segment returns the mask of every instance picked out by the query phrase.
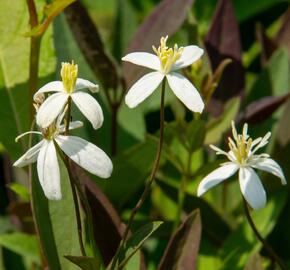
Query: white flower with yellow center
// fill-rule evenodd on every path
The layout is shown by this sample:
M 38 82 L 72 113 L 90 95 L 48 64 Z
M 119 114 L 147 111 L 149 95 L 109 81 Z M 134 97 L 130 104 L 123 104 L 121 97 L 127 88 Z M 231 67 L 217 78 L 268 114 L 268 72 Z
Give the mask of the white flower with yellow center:
M 57 200 L 61 199 L 60 173 L 57 156 L 57 152 L 55 146 L 56 142 L 62 151 L 72 160 L 87 171 L 102 178 L 107 178 L 111 175 L 113 167 L 111 160 L 105 153 L 105 152 L 93 144 L 85 140 L 75 136 L 67 136 L 61 135 L 64 133 L 65 129 L 64 125 L 54 124 L 54 123 L 45 129 L 41 129 L 41 132 L 35 131 L 26 132 L 17 137 L 16 141 L 22 137 L 30 133 L 40 134 L 43 138 L 41 141 L 31 148 L 13 164 L 13 166 L 22 167 L 37 161 L 37 170 L 40 183 L 46 197 L 51 200 Z M 70 129 L 74 129 L 82 126 L 82 122 L 78 121 L 70 122 Z
M 192 84 L 191 82 L 179 73 L 174 72 L 190 65 L 199 59 L 203 54 L 203 49 L 193 45 L 179 48 L 175 43 L 174 48 L 169 48 L 166 46 L 167 36 L 161 38 L 160 46 L 157 50 L 153 45 L 153 49 L 156 55 L 144 52 L 137 52 L 131 53 L 122 58 L 123 61 L 129 62 L 155 70 L 154 72 L 151 72 L 139 79 L 129 90 L 125 98 L 126 104 L 131 108 L 135 107 L 149 96 L 160 84 L 165 77 L 167 80 L 170 87 L 176 96 L 184 103 L 186 107 L 192 111 L 201 113 L 204 108 L 204 104 L 200 95 L 196 88 Z
M 211 148 L 216 151 L 216 155 L 225 155 L 230 161 L 223 164 L 204 178 L 200 183 L 197 192 L 198 196 L 202 195 L 214 186 L 229 178 L 239 170 L 239 181 L 241 192 L 246 200 L 253 209 L 259 209 L 265 206 L 266 202 L 266 194 L 259 177 L 256 173 L 254 169 L 259 169 L 273 174 L 281 179 L 281 183 L 285 186 L 286 180 L 281 167 L 274 160 L 269 157 L 269 155 L 264 153 L 260 154 L 256 154 L 257 150 L 263 147 L 268 143 L 271 134 L 269 131 L 262 139 L 262 137 L 252 140 L 247 133 L 248 127 L 246 123 L 244 125 L 242 134 L 238 134 L 232 121 L 232 131 L 234 140 L 229 137 L 229 145 L 230 151 L 226 152 L 211 144 Z
M 97 101 L 89 94 L 81 91 L 80 90 L 87 88 L 93 93 L 98 92 L 98 85 L 94 84 L 88 80 L 77 78 L 78 74 L 78 66 L 73 63 L 62 63 L 61 73 L 62 81 L 54 81 L 47 84 L 42 87 L 35 93 L 34 98 L 35 102 L 37 100 L 40 94 L 47 92 L 56 92 L 48 97 L 40 107 L 37 113 L 36 121 L 39 126 L 46 129 L 57 117 L 61 112 L 67 103 L 70 97 L 82 113 L 91 123 L 95 129 L 99 128 L 103 122 L 103 113 L 101 108 Z

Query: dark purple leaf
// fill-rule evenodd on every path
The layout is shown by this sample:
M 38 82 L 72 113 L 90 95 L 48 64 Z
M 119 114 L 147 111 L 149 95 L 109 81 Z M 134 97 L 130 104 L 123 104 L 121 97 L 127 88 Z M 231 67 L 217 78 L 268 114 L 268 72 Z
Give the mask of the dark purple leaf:
M 242 65 L 241 56 L 242 55 L 241 44 L 238 25 L 232 4 L 230 0 L 219 0 L 212 23 L 208 33 L 205 39 L 205 44 L 210 60 L 213 71 L 216 70 L 220 63 L 226 58 L 230 58 L 232 61 L 225 69 L 218 87 L 215 91 L 213 98 L 217 100 L 225 101 L 234 96 L 239 95 L 243 92 L 245 81 L 244 69 Z
M 265 97 L 251 103 L 247 106 L 245 110 L 239 118 L 239 122 L 240 121 L 251 123 L 258 123 L 263 121 L 269 118 L 275 110 L 276 110 L 282 105 L 286 102 L 290 95 L 290 94 L 285 94 L 287 95 L 279 96 L 280 97 L 269 96 Z
M 290 37 L 289 33 L 290 25 L 290 8 L 288 8 L 288 9 L 283 16 L 282 23 L 280 28 L 275 39 L 277 43 L 284 46 L 288 48 L 289 55 L 290 53 Z
M 76 2 L 69 6 L 65 11 L 68 22 L 77 42 L 92 70 L 96 75 L 106 89 L 111 88 L 116 89 L 119 82 L 117 73 L 115 65 L 111 59 L 106 53 L 100 36 L 97 28 L 90 17 L 86 9 L 80 1 L 76 1 Z
M 188 269 L 192 270 L 196 269 L 196 265 L 200 242 L 201 234 L 201 227 L 202 229 L 200 214 L 198 209 L 192 212 L 187 218 L 180 226 L 172 236 L 165 251 L 158 267 L 158 270 L 183 270 Z
M 268 61 L 273 53 L 277 48 L 278 47 L 275 41 L 268 37 L 265 31 L 265 30 L 261 24 L 258 24 L 256 30 L 256 35 L 259 42 L 261 46 L 262 51 L 261 52 L 261 60 L 262 66 L 265 66 Z
M 157 6 L 156 6 L 149 16 L 146 18 L 137 31 L 134 36 L 128 47 L 127 53 L 132 52 L 141 51 L 148 52 L 152 52 L 152 45 L 159 46 L 160 38 L 163 36 L 169 35 L 170 36 L 176 32 L 183 23 L 187 17 L 187 13 L 192 6 L 193 0 L 164 0 Z M 132 85 L 141 74 L 144 69 L 132 64 L 128 63 L 123 63 L 123 70 L 126 81 L 128 86 Z

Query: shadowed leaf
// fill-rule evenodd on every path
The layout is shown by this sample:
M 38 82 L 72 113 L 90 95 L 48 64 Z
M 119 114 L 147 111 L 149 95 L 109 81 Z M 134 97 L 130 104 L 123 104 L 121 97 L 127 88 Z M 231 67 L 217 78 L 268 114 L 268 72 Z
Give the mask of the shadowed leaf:
M 254 252 L 250 257 L 244 269 L 245 270 L 262 270 L 264 269 L 262 265 L 262 259 L 260 255 L 258 253 Z
M 279 30 L 275 39 L 277 43 L 287 47 L 289 53 L 290 55 L 290 37 L 289 33 L 290 23 L 290 8 L 288 8 L 288 9 L 283 16 L 282 23 L 282 24 Z
M 65 10 L 65 13 L 71 29 L 78 44 L 92 70 L 101 82 L 106 89 L 111 88 L 116 89 L 118 85 L 118 77 L 115 65 L 111 59 L 107 54 L 104 47 L 99 33 L 97 28 L 90 17 L 86 9 L 79 0 Z
M 182 270 L 189 269 L 193 270 L 196 269 L 196 265 L 198 252 L 200 243 L 201 233 L 201 222 L 200 213 L 198 209 L 194 210 L 180 226 L 172 236 L 165 251 L 158 267 L 158 270 Z
M 143 52 L 152 52 L 152 45 L 158 46 L 161 37 L 168 35 L 170 36 L 176 32 L 185 20 L 188 12 L 194 0 L 163 0 L 160 4 L 156 6 L 149 16 L 146 18 L 137 31 L 134 36 L 128 47 L 127 53 L 132 52 L 138 51 Z M 123 63 L 123 70 L 126 81 L 129 87 L 141 75 L 144 69 L 141 68 L 129 63 Z
M 212 68 L 214 70 L 219 66 L 220 62 L 226 58 L 232 59 L 232 62 L 225 69 L 218 87 L 213 95 L 214 99 L 225 101 L 234 96 L 241 94 L 244 88 L 244 71 L 241 60 L 241 44 L 239 32 L 239 29 L 234 12 L 233 7 L 230 0 L 220 0 L 217 6 L 213 20 L 205 41 L 206 48 L 209 56 Z
M 101 263 L 95 258 L 90 257 L 72 256 L 65 256 L 66 260 L 67 259 L 84 270 L 99 270 L 101 265 Z
M 265 30 L 261 24 L 258 24 L 256 28 L 256 36 L 261 46 L 261 60 L 262 66 L 266 66 L 265 65 L 270 58 L 273 53 L 277 48 L 278 47 L 275 41 L 268 37 L 265 31 Z
M 258 123 L 263 121 L 269 118 L 275 111 L 276 110 L 287 101 L 290 95 L 290 94 L 285 94 L 287 95 L 279 96 L 281 97 L 269 96 L 265 97 L 251 103 L 247 106 L 244 112 L 240 117 L 239 121 L 251 123 Z

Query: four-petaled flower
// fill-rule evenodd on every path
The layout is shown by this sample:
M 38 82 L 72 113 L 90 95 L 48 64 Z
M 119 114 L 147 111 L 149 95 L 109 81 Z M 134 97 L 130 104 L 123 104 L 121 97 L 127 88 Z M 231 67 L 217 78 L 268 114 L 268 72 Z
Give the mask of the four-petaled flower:
M 130 53 L 121 59 L 125 61 L 129 62 L 155 70 L 154 72 L 151 72 L 139 79 L 129 90 L 125 98 L 125 102 L 130 108 L 134 108 L 151 94 L 160 84 L 165 77 L 166 77 L 170 87 L 176 96 L 184 103 L 186 107 L 192 111 L 201 113 L 204 108 L 204 104 L 200 95 L 196 88 L 192 84 L 192 83 L 179 73 L 175 72 L 180 69 L 189 66 L 200 58 L 203 54 L 203 49 L 193 45 L 179 48 L 175 43 L 174 48 L 169 48 L 166 46 L 167 36 L 161 38 L 160 46 L 157 50 L 153 45 L 153 49 L 156 55 L 144 52 L 138 52 Z
M 91 173 L 103 178 L 107 178 L 111 175 L 113 167 L 111 160 L 102 150 L 93 144 L 85 140 L 75 136 L 67 136 L 61 135 L 64 133 L 65 129 L 64 125 L 60 125 L 62 116 L 59 116 L 57 123 L 52 123 L 49 127 L 41 129 L 41 132 L 35 131 L 30 131 L 22 134 L 16 138 L 16 141 L 23 136 L 30 133 L 35 133 L 43 136 L 42 140 L 31 148 L 12 165 L 19 167 L 22 167 L 34 162 L 37 161 L 37 170 L 40 183 L 47 198 L 51 200 L 57 200 L 61 199 L 60 171 L 59 168 L 55 143 L 59 146 L 62 151 L 71 159 L 80 166 Z M 82 126 L 82 122 L 78 121 L 75 121 L 70 123 L 69 129 L 74 129 Z
M 47 84 L 42 87 L 35 93 L 34 98 L 36 100 L 40 93 L 51 92 L 58 92 L 49 96 L 40 107 L 37 113 L 36 121 L 39 126 L 46 129 L 61 113 L 67 103 L 70 97 L 86 118 L 91 122 L 92 126 L 96 129 L 102 125 L 103 121 L 103 113 L 101 108 L 97 101 L 89 94 L 78 90 L 81 90 L 87 88 L 93 93 L 98 91 L 98 85 L 94 84 L 88 80 L 77 78 L 78 72 L 78 66 L 73 63 L 62 63 L 61 73 L 62 81 L 54 81 Z
M 280 178 L 283 185 L 286 185 L 286 180 L 282 170 L 278 164 L 266 154 L 256 154 L 257 150 L 263 147 L 268 143 L 271 134 L 269 131 L 262 139 L 262 137 L 252 140 L 247 133 L 248 125 L 244 124 L 243 130 L 242 134 L 237 134 L 234 124 L 232 121 L 232 131 L 234 140 L 229 137 L 229 145 L 230 151 L 226 152 L 211 144 L 211 148 L 216 151 L 216 154 L 224 155 L 231 161 L 225 163 L 220 167 L 212 172 L 203 179 L 199 185 L 197 194 L 200 196 L 214 186 L 220 183 L 231 176 L 239 170 L 239 181 L 241 192 L 246 200 L 253 209 L 258 209 L 264 207 L 266 203 L 266 193 L 259 178 L 254 169 L 259 169 L 271 173 Z

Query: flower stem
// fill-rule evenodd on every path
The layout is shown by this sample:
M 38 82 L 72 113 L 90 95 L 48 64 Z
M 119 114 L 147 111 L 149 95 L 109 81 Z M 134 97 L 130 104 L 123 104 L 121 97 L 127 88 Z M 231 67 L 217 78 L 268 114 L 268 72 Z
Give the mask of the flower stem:
M 115 268 L 118 258 L 119 255 L 124 246 L 128 236 L 134 219 L 139 209 L 140 209 L 144 202 L 151 188 L 151 186 L 155 178 L 157 171 L 159 167 L 160 160 L 162 147 L 163 143 L 164 123 L 164 106 L 165 90 L 166 82 L 165 78 L 162 82 L 161 98 L 160 113 L 160 132 L 158 146 L 155 161 L 149 178 L 147 182 L 144 190 L 136 205 L 135 206 L 132 211 L 127 225 L 121 241 L 119 246 L 113 259 L 111 267 L 112 270 Z M 118 269 L 123 269 L 119 267 Z
M 289 270 L 282 260 L 281 259 L 272 248 L 261 235 L 257 229 L 252 218 L 250 214 L 249 209 L 247 202 L 243 198 L 244 204 L 244 206 L 246 217 L 253 231 L 258 239 L 262 244 L 264 248 L 265 248 L 272 259 L 279 265 L 282 270 Z
M 66 156 L 62 154 L 62 158 L 67 168 L 67 169 L 69 176 L 71 187 L 74 202 L 77 225 L 78 236 L 81 252 L 83 256 L 86 256 L 86 254 L 84 246 L 82 228 L 81 214 L 80 213 L 79 202 L 76 190 L 75 182 L 71 172 L 70 162 L 67 156 Z M 65 136 L 69 135 L 69 127 L 71 115 L 71 97 L 69 97 L 67 103 L 67 108 L 65 126 Z M 59 151 L 61 154 L 61 149 L 60 151 Z

